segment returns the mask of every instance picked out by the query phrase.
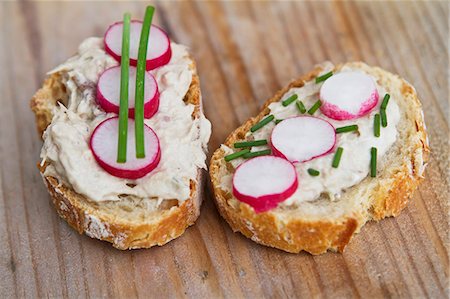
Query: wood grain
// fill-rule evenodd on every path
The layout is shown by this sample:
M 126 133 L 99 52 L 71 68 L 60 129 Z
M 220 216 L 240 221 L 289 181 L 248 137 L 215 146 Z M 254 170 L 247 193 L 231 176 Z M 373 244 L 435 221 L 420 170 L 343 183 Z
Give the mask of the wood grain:
M 331 253 L 315 257 L 305 254 L 293 255 L 258 245 L 231 230 L 217 213 L 208 188 L 200 220 L 180 238 L 160 248 L 122 252 L 114 249 L 108 244 L 79 235 L 68 227 L 55 213 L 36 169 L 41 143 L 34 129 L 34 118 L 28 107 L 28 99 L 42 83 L 47 71 L 74 53 L 79 42 L 87 36 L 102 35 L 107 25 L 121 17 L 122 12 L 128 11 L 141 18 L 145 3 L 105 2 L 0 2 L 0 243 L 0 297 L 128 298 L 132 297 L 249 298 L 296 297 L 311 298 L 360 297 L 449 298 L 449 229 L 448 225 L 449 161 L 449 2 L 212 2 L 156 2 L 157 12 L 155 22 L 164 27 L 176 41 L 188 45 L 198 63 L 206 114 L 214 125 L 209 151 L 216 149 L 232 129 L 257 112 L 262 103 L 289 80 L 311 69 L 313 65 L 328 59 L 336 63 L 352 60 L 362 60 L 399 74 L 414 84 L 423 102 L 432 151 L 431 159 L 426 172 L 426 180 L 415 194 L 411 203 L 399 217 L 367 224 L 341 255 Z

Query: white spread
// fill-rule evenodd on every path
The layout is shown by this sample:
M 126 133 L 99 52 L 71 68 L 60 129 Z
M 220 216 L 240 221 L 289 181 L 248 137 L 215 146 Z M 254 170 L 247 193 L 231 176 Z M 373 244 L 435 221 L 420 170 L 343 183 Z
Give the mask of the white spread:
M 302 163 L 296 163 L 295 166 L 298 174 L 299 186 L 296 192 L 279 206 L 289 206 L 298 204 L 305 201 L 312 201 L 317 199 L 322 195 L 326 195 L 332 200 L 338 199 L 344 190 L 360 183 L 370 172 L 370 147 L 377 147 L 379 161 L 394 143 L 397 137 L 397 131 L 396 127 L 400 119 L 400 112 L 395 97 L 392 93 L 387 110 L 388 126 L 381 129 L 381 137 L 375 137 L 373 127 L 374 115 L 379 112 L 381 103 L 386 91 L 377 83 L 380 99 L 376 107 L 367 115 L 356 119 L 340 121 L 328 118 L 318 110 L 314 115 L 330 122 L 335 128 L 357 124 L 359 129 L 359 133 L 352 132 L 337 134 L 336 148 L 340 146 L 344 149 L 338 169 L 331 167 L 334 155 L 334 151 L 330 154 Z M 284 94 L 280 101 L 269 104 L 270 114 L 274 115 L 276 120 L 300 115 L 294 102 L 286 107 L 282 106 L 281 102 L 295 93 L 308 110 L 318 99 L 318 94 L 322 84 L 317 84 L 312 80 L 300 88 L 293 88 Z M 247 133 L 246 137 L 250 140 L 270 139 L 270 135 L 276 123 L 272 122 L 254 133 Z M 221 188 L 227 191 L 232 192 L 232 174 L 223 177 L 221 181 Z M 320 175 L 314 177 L 309 175 L 307 171 L 308 167 L 320 171 Z M 241 158 L 230 161 L 235 168 L 246 160 Z M 229 155 L 235 150 L 222 145 L 222 149 Z M 252 147 L 252 151 L 267 150 L 268 146 Z M 362 71 L 345 67 L 340 71 Z M 333 65 L 328 65 L 323 74 L 333 69 Z
M 168 64 L 151 71 L 157 81 L 160 94 L 160 104 L 158 112 L 150 119 L 146 119 L 145 123 L 153 129 L 160 139 L 161 151 L 161 160 L 157 168 L 143 178 L 136 180 L 121 179 L 108 174 L 97 164 L 89 147 L 89 140 L 92 132 L 99 123 L 114 114 L 104 112 L 95 102 L 96 86 L 99 75 L 107 68 L 119 64 L 103 50 L 103 38 L 88 38 L 79 47 L 78 54 L 49 73 L 60 73 L 69 95 L 69 100 L 66 106 L 60 105 L 54 109 L 54 118 L 44 134 L 44 143 L 41 153 L 42 163 L 50 162 L 43 175 L 56 177 L 61 183 L 69 185 L 78 193 L 94 201 L 115 201 L 126 195 L 145 199 L 154 198 L 159 200 L 170 199 L 187 200 L 190 196 L 190 180 L 196 180 L 198 168 L 207 168 L 205 163 L 207 143 L 211 133 L 211 123 L 202 115 L 194 120 L 192 116 L 194 105 L 183 102 L 192 80 L 192 73 L 187 51 L 184 46 L 172 43 L 172 58 Z

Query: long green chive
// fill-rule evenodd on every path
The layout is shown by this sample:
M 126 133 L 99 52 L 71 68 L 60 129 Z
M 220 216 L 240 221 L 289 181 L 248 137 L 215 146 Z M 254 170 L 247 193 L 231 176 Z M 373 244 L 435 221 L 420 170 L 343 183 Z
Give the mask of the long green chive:
M 383 127 L 387 127 L 387 118 L 386 111 L 385 109 L 381 109 L 380 111 L 381 119 L 381 123 Z
M 320 175 L 320 172 L 317 170 L 310 168 L 306 170 L 308 171 L 307 172 L 312 176 L 316 176 Z
M 234 143 L 234 147 L 237 148 L 242 148 L 256 146 L 261 146 L 266 145 L 268 144 L 267 140 L 263 139 L 265 140 L 258 140 L 250 141 L 238 142 Z
M 255 157 L 260 156 L 269 155 L 271 154 L 271 150 L 270 149 L 266 149 L 268 150 L 264 150 L 255 152 L 249 152 L 243 155 L 243 158 L 246 159 Z
M 275 122 L 275 124 L 278 124 L 284 120 L 285 119 L 276 119 Z
M 376 114 L 374 118 L 374 136 L 376 137 L 380 137 L 380 114 Z
M 250 149 L 245 149 L 240 151 L 239 151 L 232 154 L 228 155 L 224 157 L 225 161 L 228 162 L 232 160 L 236 159 L 250 152 Z
M 321 105 L 321 101 L 319 100 L 317 101 L 316 101 L 312 107 L 308 110 L 308 114 L 312 115 L 319 109 Z
M 327 79 L 333 75 L 333 72 L 331 71 L 327 73 L 318 77 L 316 77 L 315 82 L 315 83 L 319 83 L 326 80 Z
M 285 107 L 289 105 L 298 98 L 297 94 L 294 94 L 292 95 L 288 98 L 282 102 L 282 105 Z
M 347 126 L 336 128 L 336 133 L 344 133 L 348 132 L 357 131 L 358 129 L 358 125 L 350 125 L 348 126 Z
M 140 37 L 140 41 L 138 53 L 136 76 L 135 105 L 135 128 L 136 150 L 136 158 L 145 158 L 144 130 L 144 87 L 146 67 L 146 59 L 149 35 L 153 16 L 155 8 L 151 6 L 147 6 L 145 14 Z
M 273 115 L 269 115 L 258 123 L 251 127 L 250 131 L 253 132 L 257 131 L 258 130 L 273 120 L 274 120 L 274 116 Z
M 120 93 L 119 121 L 117 163 L 125 163 L 127 155 L 127 143 L 128 121 L 128 96 L 129 74 L 129 65 L 130 31 L 130 21 L 131 17 L 129 13 L 125 13 L 123 19 L 122 45 L 121 62 L 121 70 Z
M 390 98 L 390 95 L 389 94 L 385 94 L 385 96 L 384 97 L 380 108 L 382 109 L 386 109 L 387 106 Z
M 342 147 L 338 147 L 335 154 L 333 159 L 332 166 L 334 168 L 338 168 L 341 158 L 343 152 L 343 148 Z
M 296 105 L 298 109 L 300 112 L 300 113 L 304 114 L 306 111 L 306 109 L 302 101 L 300 100 L 296 102 Z
M 372 147 L 371 150 L 371 154 L 370 171 L 371 177 L 376 177 L 377 167 L 377 149 L 376 147 Z

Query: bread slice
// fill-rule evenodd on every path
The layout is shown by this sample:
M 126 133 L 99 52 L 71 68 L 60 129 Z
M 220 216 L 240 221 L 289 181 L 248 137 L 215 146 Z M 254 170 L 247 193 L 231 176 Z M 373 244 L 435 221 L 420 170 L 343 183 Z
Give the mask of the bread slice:
M 126 198 L 119 201 L 99 202 L 90 201 L 83 196 L 77 193 L 69 186 L 61 185 L 57 178 L 43 175 L 46 165 L 39 168 L 58 214 L 80 233 L 85 233 L 91 237 L 111 242 L 114 247 L 121 249 L 149 248 L 155 245 L 162 245 L 183 234 L 187 227 L 194 224 L 200 213 L 200 208 L 203 196 L 204 170 L 198 169 L 196 181 L 190 180 L 190 198 L 179 203 L 177 199 L 165 200 L 158 206 L 148 204 L 147 200 Z M 52 119 L 52 111 L 57 102 L 67 103 L 68 94 L 65 87 L 62 83 L 58 74 L 52 74 L 45 82 L 42 88 L 38 90 L 31 100 L 30 106 L 36 117 L 37 130 L 41 136 Z M 184 101 L 195 106 L 193 117 L 198 118 L 203 113 L 201 100 L 200 83 L 196 70 L 195 62 L 191 59 L 191 69 L 193 73 L 192 80 Z M 157 199 L 147 199 L 151 201 Z
M 397 140 L 378 164 L 378 174 L 376 178 L 367 177 L 361 183 L 346 190 L 339 200 L 333 201 L 323 197 L 311 202 L 302 202 L 296 208 L 279 207 L 264 213 L 256 214 L 250 206 L 237 200 L 231 192 L 221 189 L 221 178 L 234 172 L 232 165 L 224 161 L 225 152 L 221 147 L 213 154 L 210 164 L 210 172 L 216 204 L 220 212 L 234 231 L 238 231 L 255 242 L 294 253 L 304 250 L 312 254 L 320 254 L 329 250 L 342 252 L 352 237 L 369 220 L 378 220 L 391 216 L 397 216 L 406 205 L 409 199 L 423 177 L 423 173 L 429 152 L 429 148 L 421 106 L 414 88 L 406 81 L 378 67 L 371 67 L 361 62 L 352 62 L 345 65 L 369 73 L 390 93 L 398 90 L 401 94 L 398 104 L 402 118 L 397 126 L 398 133 Z M 251 118 L 229 135 L 225 142 L 225 146 L 232 147 L 236 141 L 245 139 L 245 135 L 254 124 L 258 122 L 269 113 L 268 105 L 280 99 L 291 87 L 302 87 L 304 83 L 317 77 L 324 68 L 319 66 L 309 73 L 292 82 L 267 101 L 262 110 L 256 117 Z M 343 65 L 337 65 L 334 70 L 339 70 Z

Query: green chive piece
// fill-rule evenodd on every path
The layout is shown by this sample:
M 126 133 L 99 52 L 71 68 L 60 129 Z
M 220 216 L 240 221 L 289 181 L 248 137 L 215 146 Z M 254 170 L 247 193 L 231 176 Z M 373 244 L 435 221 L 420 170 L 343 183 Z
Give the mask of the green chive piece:
M 288 98 L 286 100 L 282 101 L 282 105 L 285 107 L 289 105 L 293 102 L 298 98 L 297 94 L 294 94 L 292 95 Z
M 334 168 L 338 168 L 341 158 L 343 152 L 343 148 L 342 147 L 338 147 L 335 154 L 333 159 L 332 166 Z
M 387 127 L 388 123 L 387 122 L 387 118 L 386 111 L 385 109 L 381 109 L 380 111 L 381 119 L 381 123 L 383 127 Z
M 270 155 L 271 154 L 271 150 L 270 149 L 266 149 L 268 150 L 264 150 L 255 152 L 249 152 L 243 155 L 243 158 L 246 159 L 255 157 L 260 156 Z
M 384 97 L 380 108 L 382 109 L 386 109 L 387 106 L 390 98 L 390 95 L 389 94 L 385 94 L 385 96 Z
M 307 171 L 311 176 L 316 176 L 320 175 L 320 172 L 317 170 L 310 168 L 308 168 Z
M 333 72 L 331 71 L 327 73 L 318 77 L 316 77 L 315 82 L 315 83 L 319 83 L 324 81 L 326 80 L 333 75 Z
M 304 114 L 306 111 L 306 109 L 302 101 L 300 100 L 296 102 L 296 105 L 298 109 L 300 112 L 300 113 Z
M 376 137 L 380 137 L 380 114 L 376 114 L 374 118 L 374 136 Z
M 337 134 L 340 133 L 344 133 L 348 132 L 357 131 L 358 129 L 358 125 L 350 125 L 348 126 L 340 127 L 335 130 Z
M 125 163 L 127 155 L 127 144 L 128 122 L 128 96 L 129 74 L 129 59 L 130 37 L 130 22 L 131 16 L 129 13 L 125 13 L 123 19 L 122 45 L 121 62 L 121 71 L 120 92 L 119 123 L 118 142 L 117 163 Z
M 316 101 L 312 107 L 308 110 L 308 114 L 312 115 L 319 109 L 321 105 L 321 101 L 319 100 L 317 101 Z
M 240 151 L 239 151 L 232 154 L 228 155 L 224 157 L 225 161 L 228 162 L 232 160 L 236 159 L 250 152 L 250 149 L 245 149 Z
M 275 124 L 278 124 L 284 120 L 285 119 L 276 119 L 275 122 Z
M 146 59 L 150 29 L 155 8 L 151 6 L 147 6 L 141 31 L 136 73 L 135 107 L 135 128 L 136 150 L 136 158 L 145 158 L 144 130 L 144 90 L 146 66 Z
M 273 120 L 274 120 L 275 117 L 273 115 L 269 115 L 258 123 L 253 126 L 250 130 L 252 132 L 254 132 L 258 130 Z
M 234 143 L 234 147 L 237 148 L 242 148 L 256 146 L 261 146 L 266 145 L 268 144 L 267 140 L 263 139 L 265 140 L 258 140 L 250 141 L 238 142 Z
M 376 147 L 372 147 L 371 150 L 371 154 L 370 171 L 371 177 L 376 177 L 377 167 L 377 149 Z

